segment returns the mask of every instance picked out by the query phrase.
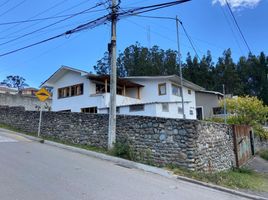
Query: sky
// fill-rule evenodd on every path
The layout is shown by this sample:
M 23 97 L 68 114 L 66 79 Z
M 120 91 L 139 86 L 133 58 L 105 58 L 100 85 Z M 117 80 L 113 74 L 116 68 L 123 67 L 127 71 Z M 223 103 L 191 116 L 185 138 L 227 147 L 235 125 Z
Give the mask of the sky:
M 108 23 L 84 31 L 50 41 L 0 58 L 0 82 L 8 75 L 18 75 L 24 77 L 30 86 L 37 87 L 59 68 L 63 65 L 69 66 L 87 71 L 93 71 L 93 67 L 107 49 L 110 38 L 110 23 Z M 108 13 L 107 3 L 85 13 L 63 21 L 64 17 L 23 23 L 4 25 L 3 23 L 67 15 L 80 12 L 94 6 L 103 0 L 48 0 L 44 1 L 24 0 L 0 0 L 0 54 L 17 49 L 62 33 L 79 25 L 103 16 Z M 182 4 L 143 14 L 150 16 L 173 17 L 178 16 L 183 23 L 195 46 L 198 56 L 202 57 L 209 49 L 212 53 L 213 60 L 216 64 L 218 58 L 226 48 L 231 48 L 235 62 L 239 57 L 248 55 L 248 50 L 239 33 L 229 12 L 225 0 L 193 0 Z M 172 49 L 177 50 L 176 33 L 176 25 L 174 20 L 153 19 L 131 16 L 119 20 L 117 24 L 117 53 L 121 52 L 130 45 L 138 42 L 143 46 L 150 47 L 157 45 L 164 49 Z M 262 51 L 268 54 L 268 10 L 268 0 L 228 0 L 239 25 L 253 54 L 258 54 Z M 121 9 L 126 10 L 137 7 L 167 2 L 169 0 L 121 0 Z M 181 27 L 180 28 L 180 44 L 183 61 L 188 51 L 194 57 L 195 53 Z

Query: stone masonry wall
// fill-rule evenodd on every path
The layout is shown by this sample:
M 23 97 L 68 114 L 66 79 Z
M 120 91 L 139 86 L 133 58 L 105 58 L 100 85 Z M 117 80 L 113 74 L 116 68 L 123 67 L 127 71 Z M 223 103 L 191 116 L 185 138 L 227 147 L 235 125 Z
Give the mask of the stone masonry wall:
M 233 166 L 234 160 L 234 156 L 232 139 L 232 130 L 230 126 L 222 124 L 203 122 L 195 120 L 185 120 L 149 117 L 133 116 L 119 116 L 117 118 L 117 141 L 127 142 L 131 148 L 137 160 L 143 162 L 160 166 L 173 165 L 184 167 L 191 170 L 214 171 L 229 169 Z M 43 112 L 43 121 L 41 130 L 41 134 L 59 139 L 65 141 L 105 148 L 107 147 L 108 115 L 102 114 L 69 113 L 51 112 Z M 5 124 L 27 132 L 36 133 L 38 128 L 39 112 L 33 111 L 24 111 L 23 108 L 14 108 L 0 107 L 0 124 Z

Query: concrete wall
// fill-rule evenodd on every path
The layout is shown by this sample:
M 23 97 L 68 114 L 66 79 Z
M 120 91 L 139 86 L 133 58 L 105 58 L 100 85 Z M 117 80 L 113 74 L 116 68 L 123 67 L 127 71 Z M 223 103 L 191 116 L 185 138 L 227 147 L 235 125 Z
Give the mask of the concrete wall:
M 192 170 L 214 171 L 227 169 L 231 168 L 234 162 L 233 144 L 231 139 L 232 131 L 228 125 L 204 122 L 193 120 L 184 120 L 150 117 L 128 116 L 117 116 L 117 141 L 127 142 L 131 148 L 136 159 L 142 162 L 154 164 L 160 166 L 173 165 L 185 167 Z M 68 113 L 50 112 L 44 112 L 41 133 L 43 135 L 50 136 L 64 141 L 106 148 L 107 146 L 108 115 L 101 114 Z M 31 111 L 24 111 L 20 108 L 10 108 L 0 107 L 0 124 L 4 124 L 9 125 L 27 132 L 37 132 L 38 124 L 39 112 Z
M 25 108 L 26 110 L 30 110 L 34 111 L 39 110 L 41 103 L 36 97 L 32 96 L 23 95 L 17 94 L 1 94 L 0 92 L 0 106 L 21 106 Z M 44 103 L 42 103 L 43 107 L 45 107 L 44 111 L 45 110 L 48 110 L 51 106 L 51 100 L 48 100 Z M 46 106 L 43 105 L 46 104 Z
M 219 107 L 219 100 L 218 95 L 206 93 L 201 92 L 197 92 L 195 93 L 196 103 L 196 107 L 202 107 L 203 113 L 203 119 L 205 119 L 213 117 L 213 108 L 215 107 Z

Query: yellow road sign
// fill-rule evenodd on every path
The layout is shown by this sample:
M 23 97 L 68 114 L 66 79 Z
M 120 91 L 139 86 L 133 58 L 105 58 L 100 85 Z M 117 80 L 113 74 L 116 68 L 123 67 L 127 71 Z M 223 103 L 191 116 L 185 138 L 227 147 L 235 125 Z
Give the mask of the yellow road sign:
M 42 88 L 38 91 L 37 91 L 35 95 L 36 95 L 39 100 L 43 102 L 47 100 L 51 95 L 50 94 L 45 88 Z

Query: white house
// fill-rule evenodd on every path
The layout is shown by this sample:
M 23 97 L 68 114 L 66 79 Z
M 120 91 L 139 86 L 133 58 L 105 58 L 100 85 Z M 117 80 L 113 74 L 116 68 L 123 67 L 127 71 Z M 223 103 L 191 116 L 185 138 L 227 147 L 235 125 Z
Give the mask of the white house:
M 182 118 L 182 101 L 180 91 L 180 78 L 176 75 L 169 76 L 142 76 L 118 78 L 117 83 L 117 92 L 116 101 L 118 114 L 162 117 L 175 118 Z M 69 67 L 63 66 L 42 84 L 43 87 L 53 87 L 52 108 L 53 111 L 62 111 L 98 113 L 109 113 L 109 108 L 110 92 L 109 85 L 109 76 L 105 75 L 96 75 L 80 70 Z M 185 111 L 185 115 L 187 119 L 196 119 L 196 108 L 195 91 L 203 90 L 203 88 L 193 83 L 183 79 L 183 88 Z

